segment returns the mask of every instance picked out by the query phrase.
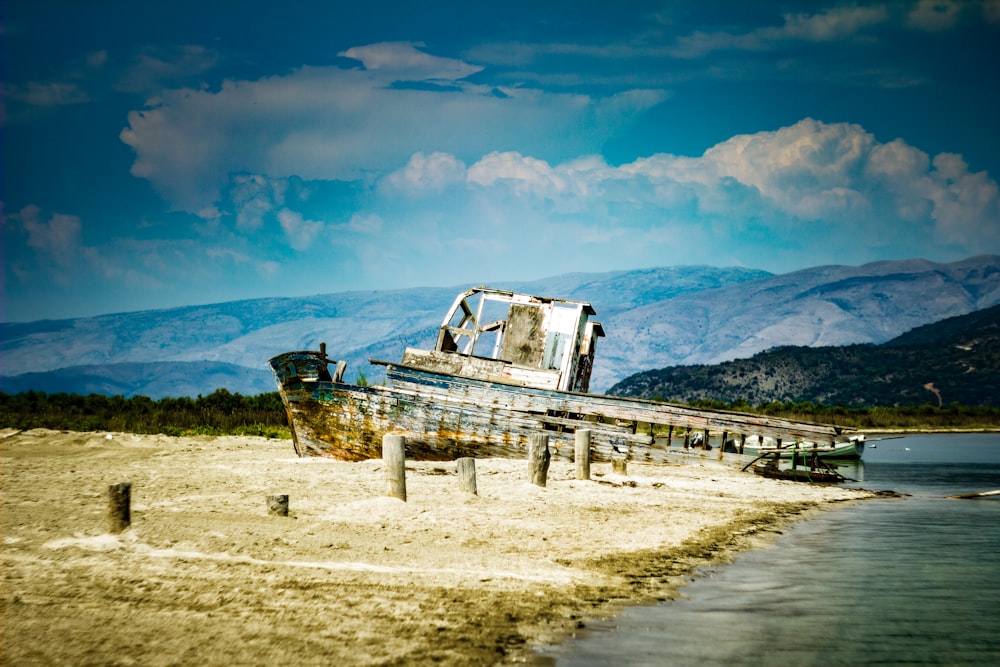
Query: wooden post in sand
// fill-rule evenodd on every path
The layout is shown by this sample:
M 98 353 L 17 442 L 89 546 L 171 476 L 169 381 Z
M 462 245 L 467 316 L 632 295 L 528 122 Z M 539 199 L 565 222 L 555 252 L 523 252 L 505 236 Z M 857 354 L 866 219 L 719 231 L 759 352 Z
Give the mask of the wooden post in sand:
M 623 476 L 627 475 L 627 460 L 623 458 L 612 458 L 612 469 L 613 473 L 623 475 Z
M 382 440 L 383 460 L 385 468 L 386 489 L 386 495 L 406 501 L 405 464 L 405 437 L 398 435 L 385 435 Z
M 478 495 L 477 488 L 475 463 L 475 459 L 471 457 L 464 457 L 456 459 L 457 471 L 459 479 L 459 485 L 462 490 L 473 494 Z
M 269 495 L 266 497 L 269 514 L 275 516 L 288 516 L 289 500 L 289 496 L 285 494 L 281 494 L 279 495 Z
M 724 454 L 726 452 L 727 442 L 729 435 L 728 431 L 723 431 L 721 442 L 718 455 L 718 460 L 723 460 Z
M 591 430 L 586 429 L 576 431 L 575 436 L 575 447 L 574 454 L 576 469 L 576 479 L 581 480 L 590 480 L 590 458 Z
M 108 496 L 109 500 L 108 507 L 108 522 L 109 532 L 114 533 L 119 533 L 130 527 L 130 509 L 131 483 L 127 482 L 109 485 Z
M 533 434 L 529 436 L 529 448 L 528 452 L 529 468 L 529 472 L 532 483 L 542 487 L 546 487 L 547 473 L 551 456 L 550 452 L 548 448 L 549 436 L 541 434 Z

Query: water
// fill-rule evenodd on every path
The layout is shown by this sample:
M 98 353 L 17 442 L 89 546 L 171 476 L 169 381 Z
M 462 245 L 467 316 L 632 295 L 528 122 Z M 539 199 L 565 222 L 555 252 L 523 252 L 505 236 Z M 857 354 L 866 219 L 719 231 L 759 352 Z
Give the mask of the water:
M 879 442 L 865 451 L 860 487 L 911 494 L 902 500 L 880 499 L 845 507 L 793 525 L 769 550 L 741 554 L 731 565 L 708 569 L 684 591 L 685 598 L 655 606 L 635 607 L 560 646 L 539 648 L 538 654 L 560 667 L 621 665 L 1000 665 L 1000 497 L 971 500 L 947 499 L 948 495 L 1000 489 L 1000 435 L 990 434 L 912 436 Z

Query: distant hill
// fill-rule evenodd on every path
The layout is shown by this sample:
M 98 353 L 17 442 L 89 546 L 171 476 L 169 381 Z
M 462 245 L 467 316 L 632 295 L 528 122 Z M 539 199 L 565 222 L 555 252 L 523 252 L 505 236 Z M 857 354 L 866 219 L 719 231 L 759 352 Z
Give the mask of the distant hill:
M 779 347 L 752 357 L 713 365 L 679 366 L 635 374 L 612 387 L 609 393 L 687 402 L 697 399 L 708 399 L 732 402 L 741 399 L 755 405 L 775 401 L 807 402 L 849 406 L 948 404 L 1000 407 L 1000 305 L 984 310 L 919 327 L 881 345 L 869 344 L 814 348 L 798 346 Z
M 2 379 L 1 389 L 9 394 L 32 390 L 53 394 L 58 393 L 118 395 L 130 397 L 142 394 L 154 399 L 169 397 L 208 395 L 214 390 L 204 390 L 205 387 L 224 388 L 246 395 L 254 395 L 277 390 L 270 374 L 240 365 L 200 361 L 196 362 L 173 362 L 125 363 L 71 367 L 38 373 L 28 373 Z
M 346 292 L 299 297 L 261 299 L 66 320 L 0 324 L 0 391 L 14 393 L 31 389 L 50 392 L 144 395 L 151 397 L 208 395 L 219 387 L 248 395 L 277 390 L 266 360 L 280 352 L 298 349 L 317 349 L 320 342 L 326 342 L 331 355 L 348 363 L 347 380 L 354 381 L 362 371 L 370 381 L 380 381 L 383 369 L 369 365 L 367 359 L 398 360 L 407 346 L 430 347 L 436 339 L 438 327 L 456 295 L 470 285 L 385 291 Z M 493 286 L 556 297 L 590 301 L 604 317 L 690 292 L 721 287 L 772 275 L 756 269 L 703 267 L 669 267 L 627 271 L 569 274 L 532 282 L 509 282 Z
M 1000 257 L 991 255 L 945 264 L 919 260 L 882 262 L 860 266 L 824 266 L 778 275 L 752 269 L 685 266 L 602 273 L 573 273 L 531 282 L 505 282 L 491 286 L 591 302 L 609 335 L 598 344 L 591 389 L 600 392 L 641 370 L 683 364 L 714 363 L 745 357 L 779 345 L 844 345 L 854 343 L 881 343 L 922 324 L 1000 304 Z M 360 371 L 377 383 L 383 369 L 368 364 L 368 358 L 398 361 L 406 346 L 429 347 L 436 338 L 436 330 L 456 295 L 471 285 L 325 294 L 306 297 L 270 298 L 57 321 L 0 324 L 0 391 L 14 392 L 29 389 L 145 395 L 151 397 L 208 395 L 220 387 L 247 395 L 276 390 L 266 361 L 277 353 L 297 349 L 315 349 L 325 341 L 331 357 L 348 362 L 347 380 L 354 380 Z
M 811 347 L 885 342 L 915 327 L 1000 304 L 1000 257 L 990 254 L 944 265 L 919 259 L 873 263 L 860 266 L 822 266 L 725 287 L 693 293 L 630 310 L 613 319 L 607 340 L 597 349 L 602 360 L 597 385 L 606 389 L 637 371 L 678 365 L 711 364 L 742 358 L 785 344 Z

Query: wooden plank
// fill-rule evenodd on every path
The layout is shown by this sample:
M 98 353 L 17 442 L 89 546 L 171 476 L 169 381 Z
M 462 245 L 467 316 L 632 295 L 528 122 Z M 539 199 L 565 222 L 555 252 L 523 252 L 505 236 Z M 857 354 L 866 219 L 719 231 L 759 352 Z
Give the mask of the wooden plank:
M 409 387 L 418 391 L 438 391 L 439 396 L 457 391 L 474 401 L 497 400 L 499 395 L 509 402 L 512 409 L 523 411 L 543 411 L 550 410 L 595 415 L 608 420 L 617 419 L 683 427 L 690 429 L 737 432 L 831 444 L 844 430 L 834 426 L 793 421 L 780 418 L 732 412 L 702 410 L 632 398 L 551 391 L 526 387 L 514 391 L 499 384 L 487 381 L 428 374 L 420 370 L 387 363 L 387 375 L 394 386 Z
M 516 388 L 503 383 L 467 379 L 388 364 L 391 387 L 362 387 L 333 381 L 285 381 L 282 394 L 288 410 L 297 453 L 355 460 L 381 457 L 383 435 L 405 434 L 408 457 L 429 460 L 452 460 L 465 456 L 498 457 L 525 456 L 530 435 L 542 433 L 550 436 L 553 456 L 571 460 L 575 444 L 574 431 L 591 430 L 595 461 L 606 461 L 616 457 L 657 463 L 669 459 L 665 443 L 656 443 L 651 435 L 633 433 L 636 421 L 708 431 L 711 423 L 737 424 L 742 432 L 782 436 L 805 434 L 815 443 L 832 438 L 833 427 L 797 423 L 734 413 L 699 411 L 637 399 L 589 395 L 532 388 Z M 712 428 L 716 431 L 735 432 L 737 428 Z M 717 454 L 720 461 L 725 455 L 721 449 Z
M 464 401 L 449 401 L 418 394 L 408 394 L 389 388 L 320 383 L 310 386 L 286 387 L 298 451 L 302 454 L 329 456 L 350 460 L 381 457 L 381 436 L 390 433 L 402 433 L 407 435 L 407 452 L 410 457 L 431 460 L 450 460 L 463 456 L 488 456 L 509 457 L 519 452 L 526 453 L 528 436 L 542 432 L 552 435 L 553 455 L 571 459 L 574 443 L 573 434 L 546 431 L 546 416 L 520 413 L 506 409 L 504 405 L 484 406 Z M 650 445 L 648 437 L 594 430 L 595 460 L 607 460 L 615 452 L 626 450 L 633 444 Z

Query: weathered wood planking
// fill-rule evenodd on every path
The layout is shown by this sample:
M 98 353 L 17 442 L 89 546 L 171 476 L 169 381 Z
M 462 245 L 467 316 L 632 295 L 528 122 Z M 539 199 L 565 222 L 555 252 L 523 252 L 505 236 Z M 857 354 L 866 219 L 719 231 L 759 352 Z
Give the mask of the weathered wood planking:
M 573 459 L 575 431 L 591 429 L 594 461 L 605 461 L 626 456 L 635 460 L 656 462 L 668 460 L 663 443 L 656 444 L 651 436 L 634 433 L 635 421 L 720 431 L 757 433 L 790 439 L 832 440 L 836 428 L 736 413 L 694 411 L 684 408 L 634 399 L 566 393 L 442 375 L 387 363 L 391 387 L 364 387 L 329 381 L 286 382 L 283 393 L 293 429 L 296 451 L 301 455 L 330 456 L 353 461 L 380 457 L 382 438 L 389 433 L 405 435 L 408 457 L 429 460 L 453 460 L 464 456 L 495 457 L 526 456 L 530 435 L 541 433 L 550 435 L 553 457 Z
M 329 382 L 288 383 L 285 388 L 297 452 L 301 455 L 329 456 L 349 460 L 381 457 L 381 439 L 385 434 L 403 434 L 407 438 L 407 456 L 428 460 L 452 460 L 463 456 L 506 457 L 526 455 L 529 436 L 540 433 L 550 434 L 553 456 L 572 459 L 575 430 L 560 430 L 573 420 L 519 412 L 503 404 L 487 405 L 461 400 L 443 400 L 411 391 L 380 387 L 365 387 Z M 650 436 L 636 435 L 619 426 L 576 422 L 593 430 L 592 441 L 596 460 L 608 460 L 614 453 L 627 450 L 629 444 L 651 445 Z
M 786 440 L 800 440 L 819 443 L 832 443 L 844 430 L 830 425 L 793 421 L 780 418 L 732 412 L 702 410 L 633 398 L 584 394 L 514 386 L 508 384 L 429 373 L 401 365 L 371 360 L 387 367 L 387 376 L 394 386 L 437 397 L 443 400 L 462 400 L 479 403 L 507 402 L 510 409 L 519 412 L 578 414 L 602 419 L 679 426 L 694 430 L 725 431 L 731 433 L 763 435 Z

